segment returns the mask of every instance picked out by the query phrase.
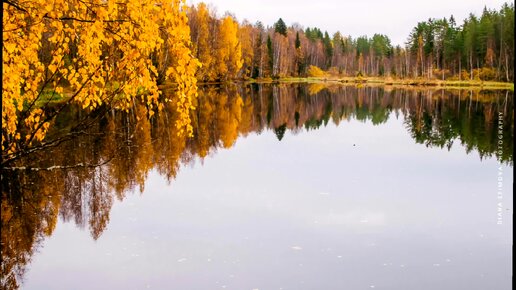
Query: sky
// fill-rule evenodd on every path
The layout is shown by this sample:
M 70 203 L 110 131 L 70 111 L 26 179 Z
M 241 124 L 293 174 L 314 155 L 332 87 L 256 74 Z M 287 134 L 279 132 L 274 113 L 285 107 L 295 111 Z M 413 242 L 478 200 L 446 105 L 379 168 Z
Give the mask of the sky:
M 304 27 L 317 27 L 332 34 L 338 31 L 345 35 L 350 35 L 354 37 L 365 35 L 371 36 L 377 32 L 389 36 L 393 45 L 404 45 L 411 30 L 418 22 L 427 20 L 431 18 L 441 18 L 453 15 L 459 25 L 472 12 L 477 15 L 481 14 L 484 7 L 498 10 L 508 0 L 446 0 L 417 1 L 391 0 L 275 0 L 187 0 L 187 4 L 203 2 L 214 5 L 219 16 L 229 11 L 236 16 L 239 21 L 246 19 L 253 23 L 259 20 L 266 25 L 271 25 L 281 17 L 289 26 L 295 23 L 300 24 Z

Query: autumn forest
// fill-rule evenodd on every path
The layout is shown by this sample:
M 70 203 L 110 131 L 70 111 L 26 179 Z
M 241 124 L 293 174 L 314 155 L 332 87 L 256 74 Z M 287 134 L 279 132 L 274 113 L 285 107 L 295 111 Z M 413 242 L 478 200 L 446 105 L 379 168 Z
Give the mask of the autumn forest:
M 219 19 L 207 4 L 202 3 L 188 9 L 189 24 L 191 31 L 193 54 L 203 64 L 196 76 L 203 81 L 216 81 L 241 78 L 277 78 L 299 76 L 323 77 L 326 71 L 331 75 L 354 76 L 383 76 L 397 78 L 429 78 L 463 80 L 473 79 L 511 81 L 514 73 L 513 61 L 514 57 L 514 4 L 506 4 L 498 10 L 485 9 L 480 16 L 472 14 L 462 23 L 457 23 L 453 16 L 441 19 L 430 19 L 417 23 L 408 37 L 405 46 L 393 46 L 388 36 L 380 34 L 354 37 L 345 35 L 345 29 L 332 35 L 316 27 L 288 26 L 281 17 L 272 27 L 266 27 L 260 22 L 253 24 L 246 21 L 239 23 L 234 16 L 228 14 Z

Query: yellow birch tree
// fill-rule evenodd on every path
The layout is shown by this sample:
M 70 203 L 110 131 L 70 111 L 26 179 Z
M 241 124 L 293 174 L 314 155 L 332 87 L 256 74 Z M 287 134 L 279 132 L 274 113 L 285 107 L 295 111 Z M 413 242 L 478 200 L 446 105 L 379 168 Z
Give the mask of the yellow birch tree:
M 218 72 L 221 79 L 235 79 L 243 65 L 242 56 L 242 52 L 241 45 L 238 38 L 238 24 L 232 17 L 228 15 L 222 21 L 219 28 L 218 49 Z
M 47 130 L 57 114 L 68 105 L 75 103 L 86 109 L 94 109 L 104 105 L 126 110 L 137 100 L 144 102 L 150 116 L 163 106 L 157 85 L 158 69 L 151 59 L 151 54 L 158 54 L 161 59 L 167 59 L 167 66 L 164 70 L 165 77 L 177 85 L 177 98 L 168 101 L 176 102 L 180 117 L 176 124 L 180 134 L 193 134 L 188 112 L 193 108 L 192 99 L 196 97 L 196 82 L 195 73 L 199 63 L 190 53 L 190 34 L 183 0 L 93 0 L 89 1 L 73 0 L 34 0 L 28 1 L 8 0 L 3 2 L 3 49 L 2 69 L 2 158 L 4 163 L 34 149 L 36 143 L 42 148 L 52 142 L 44 140 Z M 61 99 L 60 104 L 51 110 L 46 109 L 53 99 Z

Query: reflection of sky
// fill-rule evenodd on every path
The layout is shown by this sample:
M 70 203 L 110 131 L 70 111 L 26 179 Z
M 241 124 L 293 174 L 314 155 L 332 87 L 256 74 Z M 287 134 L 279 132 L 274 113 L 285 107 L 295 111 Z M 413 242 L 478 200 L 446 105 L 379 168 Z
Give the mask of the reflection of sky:
M 512 168 L 505 166 L 505 213 L 503 225 L 497 225 L 497 161 L 493 158 L 481 162 L 477 153 L 467 154 L 458 143 L 450 150 L 415 145 L 401 121 L 392 116 L 387 123 L 379 126 L 352 121 L 294 135 L 288 132 L 280 143 L 271 131 L 239 139 L 234 148 L 217 152 L 200 164 L 184 167 L 170 185 L 155 172 L 149 175 L 143 195 L 135 193 L 113 207 L 108 228 L 95 243 L 87 231 L 79 230 L 71 223 L 60 223 L 29 266 L 24 289 L 345 289 L 511 289 Z

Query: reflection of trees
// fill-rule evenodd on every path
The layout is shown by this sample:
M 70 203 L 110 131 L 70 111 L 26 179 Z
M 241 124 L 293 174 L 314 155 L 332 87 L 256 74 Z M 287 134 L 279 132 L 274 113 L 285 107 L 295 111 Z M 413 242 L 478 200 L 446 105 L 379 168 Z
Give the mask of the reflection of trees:
M 63 178 L 57 178 L 52 174 L 44 174 L 36 171 L 31 174 L 20 174 L 20 172 L 2 172 L 1 237 L 1 253 L 2 257 L 1 284 L 1 289 L 17 289 L 25 271 L 25 267 L 30 261 L 32 256 L 44 238 L 52 233 L 56 224 L 61 197 L 57 194 L 62 187 Z M 37 188 L 32 185 L 45 183 L 45 187 Z
M 286 124 L 284 124 L 274 129 L 274 131 L 279 141 L 281 141 L 283 138 L 286 131 Z
M 509 92 L 501 92 L 496 95 L 492 92 L 465 92 L 459 91 L 457 95 L 448 95 L 437 98 L 428 94 L 424 95 L 420 93 L 418 97 L 413 99 L 414 103 L 407 113 L 405 122 L 409 131 L 416 142 L 431 146 L 451 148 L 454 141 L 459 141 L 466 149 L 468 153 L 472 151 L 478 152 L 481 158 L 495 156 L 500 160 L 512 164 L 513 132 L 514 118 L 512 109 L 507 109 L 513 107 L 512 98 L 504 98 Z M 503 112 L 504 124 L 502 137 L 504 146 L 500 156 L 496 155 L 497 143 L 499 137 L 497 126 L 498 112 Z
M 312 85 L 281 85 L 271 86 L 263 85 L 258 90 L 258 94 L 251 92 L 255 109 L 254 116 L 267 121 L 254 123 L 256 132 L 269 129 L 282 136 L 282 126 L 295 133 L 303 128 L 307 130 L 316 129 L 327 124 L 330 120 L 337 125 L 344 119 L 353 119 L 378 125 L 386 122 L 391 114 L 403 115 L 409 132 L 417 143 L 449 149 L 456 140 L 466 148 L 468 152 L 475 151 L 479 153 L 481 158 L 495 156 L 498 134 L 496 128 L 498 112 L 504 111 L 503 155 L 495 157 L 505 162 L 512 162 L 512 130 L 514 123 L 512 93 L 504 91 L 478 91 L 454 90 L 450 91 L 430 89 L 386 89 L 379 87 L 369 87 L 359 88 L 343 86 L 332 86 L 327 89 Z
M 462 90 L 451 91 L 424 89 L 386 89 L 379 87 L 363 87 L 333 86 L 329 88 L 301 85 L 263 85 L 212 87 L 201 87 L 192 117 L 194 137 L 190 139 L 179 137 L 175 122 L 177 114 L 173 104 L 168 104 L 163 111 L 149 120 L 143 105 L 136 104 L 129 113 L 105 112 L 102 118 L 91 120 L 93 125 L 78 137 L 9 165 L 15 167 L 30 165 L 41 168 L 55 166 L 53 170 L 2 170 L 2 232 L 1 236 L 2 270 L 2 289 L 16 289 L 33 254 L 45 237 L 52 233 L 59 215 L 65 221 L 74 221 L 80 228 L 87 227 L 94 239 L 99 238 L 108 225 L 110 211 L 115 199 L 122 200 L 127 192 L 136 189 L 143 191 L 146 178 L 151 170 L 155 170 L 171 182 L 176 176 L 181 164 L 191 163 L 196 157 L 202 159 L 221 147 L 230 148 L 239 137 L 268 130 L 273 131 L 280 142 L 287 131 L 294 133 L 326 126 L 330 121 L 337 125 L 343 120 L 353 119 L 378 125 L 387 121 L 392 114 L 404 116 L 406 128 L 417 143 L 449 149 L 454 143 L 460 143 L 468 152 L 477 151 L 482 158 L 496 155 L 498 134 L 497 127 L 498 111 L 504 112 L 503 147 L 499 160 L 512 164 L 513 132 L 514 121 L 512 93 Z M 80 110 L 71 110 L 58 119 L 52 134 L 56 134 L 79 114 Z

